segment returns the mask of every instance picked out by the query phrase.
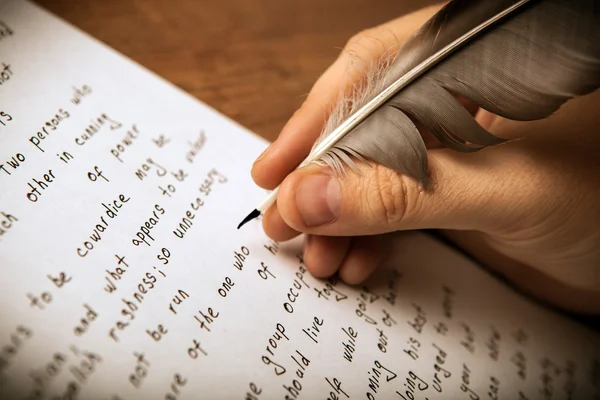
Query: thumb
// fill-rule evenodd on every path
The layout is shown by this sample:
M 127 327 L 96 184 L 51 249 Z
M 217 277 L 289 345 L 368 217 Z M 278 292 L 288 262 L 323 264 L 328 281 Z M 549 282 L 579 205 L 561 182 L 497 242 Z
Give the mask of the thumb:
M 317 235 L 334 236 L 358 236 L 376 234 L 399 230 L 420 229 L 451 229 L 489 231 L 510 225 L 527 207 L 522 198 L 535 202 L 526 188 L 518 188 L 520 180 L 504 168 L 496 168 L 492 150 L 483 158 L 476 154 L 460 154 L 444 149 L 429 151 L 429 171 L 432 182 L 431 188 L 425 191 L 412 179 L 379 165 L 361 166 L 359 174 L 349 171 L 342 177 L 337 177 L 329 168 L 318 165 L 310 165 L 289 175 L 281 185 L 277 203 L 278 211 L 285 223 L 295 230 Z M 502 163 L 515 169 L 522 168 L 515 162 L 511 163 L 510 156 L 503 155 Z

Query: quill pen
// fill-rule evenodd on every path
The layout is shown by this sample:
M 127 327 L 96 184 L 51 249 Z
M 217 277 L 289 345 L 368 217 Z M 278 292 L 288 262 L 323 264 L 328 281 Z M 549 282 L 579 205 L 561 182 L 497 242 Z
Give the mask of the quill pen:
M 327 123 L 321 136 L 307 157 L 297 168 L 316 161 L 326 163 L 337 173 L 343 173 L 345 166 L 356 170 L 356 161 L 373 161 L 413 178 L 425 188 L 429 185 L 427 170 L 427 152 L 420 134 L 411 118 L 420 122 L 447 147 L 462 152 L 474 151 L 504 142 L 481 127 L 451 93 L 463 96 L 487 111 L 505 118 L 523 121 L 542 119 L 550 115 L 569 99 L 592 92 L 600 86 L 600 2 L 591 0 L 452 0 L 411 37 L 384 71 L 378 71 L 375 78 L 349 99 L 341 100 Z M 239 224 L 238 229 L 270 207 L 277 198 L 277 188 Z

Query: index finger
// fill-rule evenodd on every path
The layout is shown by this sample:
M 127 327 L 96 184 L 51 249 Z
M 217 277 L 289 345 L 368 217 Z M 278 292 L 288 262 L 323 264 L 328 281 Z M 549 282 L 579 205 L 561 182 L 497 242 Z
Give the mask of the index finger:
M 279 185 L 287 175 L 293 171 L 306 157 L 320 134 L 327 117 L 342 94 L 361 82 L 364 77 L 364 68 L 353 68 L 353 61 L 357 61 L 368 67 L 378 62 L 382 57 L 394 52 L 432 15 L 441 7 L 439 5 L 429 7 L 388 22 L 378 27 L 361 32 L 350 39 L 340 56 L 316 82 L 304 103 L 286 124 L 279 137 L 256 161 L 252 169 L 252 177 L 258 185 L 266 189 L 273 189 Z

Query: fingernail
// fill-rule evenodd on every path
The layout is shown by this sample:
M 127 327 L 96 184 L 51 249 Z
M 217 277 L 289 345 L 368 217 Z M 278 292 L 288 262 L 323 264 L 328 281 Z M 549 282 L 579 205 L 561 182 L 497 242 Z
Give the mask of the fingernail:
M 308 175 L 301 180 L 298 186 L 296 194 L 296 204 L 306 226 L 317 226 L 332 222 L 337 218 L 340 212 L 341 204 L 341 190 L 339 182 L 336 178 L 325 175 Z
M 272 146 L 272 144 L 271 144 L 262 152 L 254 162 L 253 164 L 255 164 L 257 163 L 265 157 L 271 148 Z

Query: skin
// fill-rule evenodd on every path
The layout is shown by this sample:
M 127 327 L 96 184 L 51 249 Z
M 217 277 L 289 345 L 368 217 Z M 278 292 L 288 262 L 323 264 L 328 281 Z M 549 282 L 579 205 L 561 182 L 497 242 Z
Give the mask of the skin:
M 361 70 L 349 67 L 353 59 L 376 60 L 388 49 L 397 48 L 440 7 L 434 5 L 353 36 L 335 63 L 318 79 L 303 105 L 291 118 L 276 141 L 256 161 L 252 170 L 253 179 L 261 188 L 272 189 L 281 184 L 277 202 L 263 217 L 264 230 L 273 240 L 286 241 L 302 233 L 306 233 L 305 260 L 310 273 L 318 277 L 327 277 L 336 273 L 349 284 L 361 284 L 380 264 L 390 250 L 385 233 L 402 230 L 438 229 L 457 245 L 534 297 L 565 310 L 587 314 L 600 314 L 600 155 L 600 135 L 596 134 L 600 125 L 600 91 L 569 101 L 548 119 L 530 122 L 509 121 L 490 114 L 467 101 L 462 101 L 480 124 L 499 137 L 516 140 L 475 153 L 465 154 L 441 148 L 426 131 L 422 133 L 428 146 L 429 173 L 433 184 L 431 190 L 423 191 L 414 180 L 378 165 L 361 165 L 361 175 L 350 171 L 345 177 L 337 177 L 326 167 L 314 164 L 295 171 L 295 167 L 306 157 L 339 93 L 350 88 L 361 79 Z

